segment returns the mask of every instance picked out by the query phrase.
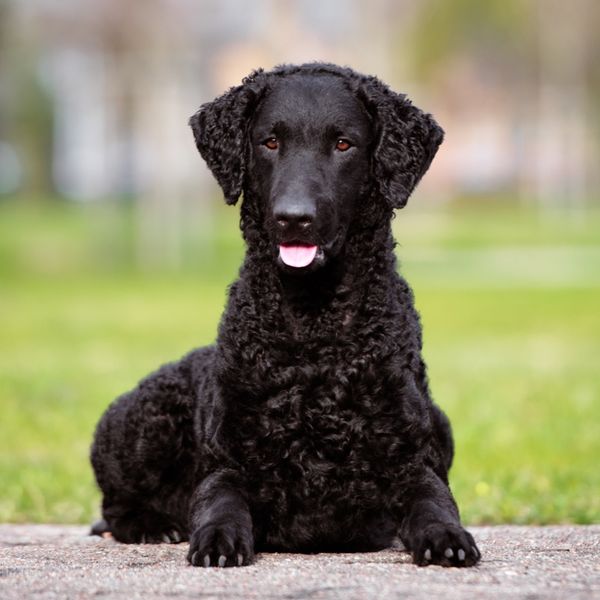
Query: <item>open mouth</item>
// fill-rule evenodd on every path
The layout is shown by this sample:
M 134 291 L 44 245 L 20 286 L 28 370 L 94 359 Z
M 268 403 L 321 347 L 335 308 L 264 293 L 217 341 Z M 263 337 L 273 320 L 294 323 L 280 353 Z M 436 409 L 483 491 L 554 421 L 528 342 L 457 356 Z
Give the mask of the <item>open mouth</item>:
M 284 264 L 290 267 L 297 268 L 301 268 L 309 266 L 314 260 L 317 254 L 318 246 L 314 245 L 300 244 L 293 243 L 291 244 L 279 244 L 279 257 Z

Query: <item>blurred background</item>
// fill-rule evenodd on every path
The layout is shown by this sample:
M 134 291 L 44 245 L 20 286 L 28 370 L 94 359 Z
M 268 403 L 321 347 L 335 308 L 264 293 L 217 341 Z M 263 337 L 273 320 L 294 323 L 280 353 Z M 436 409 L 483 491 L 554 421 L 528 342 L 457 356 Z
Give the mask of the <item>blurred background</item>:
M 467 523 L 600 522 L 600 317 L 600 3 L 587 0 L 297 0 L 0 0 L 0 521 L 86 522 L 97 516 L 99 499 L 87 459 L 95 423 L 109 402 L 156 367 L 214 339 L 228 284 L 235 278 L 243 253 L 236 208 L 225 207 L 219 191 L 197 153 L 186 121 L 199 105 L 228 89 L 254 68 L 316 60 L 340 63 L 379 77 L 438 119 L 447 137 L 423 182 L 394 223 L 401 269 L 413 286 L 424 326 L 424 347 L 434 397 L 453 420 L 458 451 L 451 482 Z

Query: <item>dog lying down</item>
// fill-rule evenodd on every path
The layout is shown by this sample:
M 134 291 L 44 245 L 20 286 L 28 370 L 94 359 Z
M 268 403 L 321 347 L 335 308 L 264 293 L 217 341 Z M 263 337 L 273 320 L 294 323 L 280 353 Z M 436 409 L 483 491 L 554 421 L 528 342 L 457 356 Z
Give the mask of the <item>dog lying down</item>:
M 458 509 L 447 484 L 454 453 L 449 421 L 431 399 L 421 349 L 421 329 L 410 288 L 397 271 L 390 223 L 395 209 L 402 208 L 433 159 L 444 133 L 433 119 L 373 77 L 328 64 L 317 63 L 254 71 L 242 84 L 203 106 L 190 120 L 197 147 L 221 187 L 228 205 L 241 201 L 241 228 L 247 250 L 238 278 L 231 287 L 215 345 L 194 350 L 179 361 L 164 366 L 112 403 L 98 424 L 90 457 L 102 495 L 102 518 L 91 530 L 125 543 L 189 542 L 188 561 L 193 565 L 231 567 L 251 564 L 257 551 L 373 551 L 390 546 L 398 535 L 417 565 L 473 566 L 481 557 L 472 536 L 461 526 Z

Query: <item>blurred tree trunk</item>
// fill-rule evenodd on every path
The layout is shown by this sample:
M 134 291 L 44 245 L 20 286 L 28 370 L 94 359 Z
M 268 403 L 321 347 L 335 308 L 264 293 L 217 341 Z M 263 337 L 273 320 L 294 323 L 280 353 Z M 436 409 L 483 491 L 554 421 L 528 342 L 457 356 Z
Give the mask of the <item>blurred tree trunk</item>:
M 537 125 L 537 161 L 535 177 L 535 188 L 538 201 L 543 205 L 561 204 L 576 207 L 581 206 L 588 195 L 589 166 L 586 160 L 591 150 L 587 145 L 590 119 L 588 101 L 590 91 L 586 75 L 587 60 L 591 53 L 589 20 L 593 17 L 595 10 L 590 0 L 572 0 L 568 3 L 557 0 L 538 0 L 537 7 L 539 54 L 539 79 Z
M 26 168 L 21 192 L 25 198 L 38 200 L 52 197 L 54 190 L 50 158 L 52 154 L 53 134 L 53 118 L 51 101 L 37 78 L 34 70 L 25 67 L 18 75 L 21 80 L 19 87 L 22 96 L 16 106 L 14 137 L 22 163 Z
M 40 69 L 37 63 L 38 55 L 37 40 L 33 38 L 24 43 L 15 28 L 8 25 L 12 23 L 11 4 L 0 1 L 0 81 L 2 85 L 0 104 L 3 118 L 0 123 L 0 139 L 5 139 L 15 148 L 23 173 L 20 191 L 25 198 L 43 199 L 51 196 L 54 190 L 50 162 L 47 158 L 51 155 L 53 140 L 53 117 L 51 100 L 40 78 Z

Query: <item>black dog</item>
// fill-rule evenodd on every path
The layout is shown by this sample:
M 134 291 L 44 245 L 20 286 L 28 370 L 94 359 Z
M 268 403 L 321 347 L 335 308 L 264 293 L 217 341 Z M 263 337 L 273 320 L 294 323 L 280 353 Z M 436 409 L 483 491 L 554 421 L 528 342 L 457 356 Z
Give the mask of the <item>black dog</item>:
M 197 146 L 232 205 L 242 193 L 241 226 L 248 250 L 238 280 L 232 285 L 215 346 L 195 350 L 178 362 L 164 366 L 112 404 L 98 425 L 91 458 L 103 496 L 103 520 L 94 526 L 93 533 L 111 532 L 117 540 L 130 543 L 190 540 L 188 560 L 196 566 L 231 566 L 251 564 L 256 550 L 303 551 L 364 551 L 385 548 L 398 534 L 418 565 L 471 566 L 481 558 L 472 536 L 462 528 L 447 478 L 454 453 L 449 421 L 431 401 L 421 351 L 421 331 L 410 288 L 396 272 L 390 223 L 393 209 L 402 207 L 428 167 L 444 135 L 434 120 L 376 79 L 325 63 L 258 71 L 215 101 L 204 105 L 190 120 Z

